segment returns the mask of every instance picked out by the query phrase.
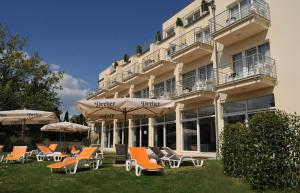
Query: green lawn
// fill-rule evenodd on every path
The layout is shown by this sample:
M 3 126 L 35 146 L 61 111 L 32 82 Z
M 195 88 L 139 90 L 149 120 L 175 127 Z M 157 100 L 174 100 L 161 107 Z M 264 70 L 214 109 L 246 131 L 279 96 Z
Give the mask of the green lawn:
M 107 157 L 102 167 L 98 171 L 88 170 L 79 171 L 76 175 L 68 175 L 61 173 L 55 173 L 51 174 L 49 169 L 45 166 L 52 162 L 33 162 L 22 164 L 0 164 L 0 192 L 7 192 L 26 193 L 37 192 L 50 193 L 59 192 L 66 193 L 83 192 L 87 193 L 91 192 L 116 193 L 126 192 L 131 193 L 145 192 L 166 193 L 211 193 L 244 193 L 253 192 L 247 183 L 235 178 L 227 177 L 223 175 L 222 164 L 220 161 L 210 160 L 205 162 L 205 166 L 201 168 L 196 168 L 192 166 L 186 166 L 176 169 L 172 169 L 166 168 L 163 174 L 159 175 L 152 174 L 150 175 L 143 175 L 140 177 L 136 177 L 133 172 L 126 172 L 124 167 L 113 167 L 111 157 Z

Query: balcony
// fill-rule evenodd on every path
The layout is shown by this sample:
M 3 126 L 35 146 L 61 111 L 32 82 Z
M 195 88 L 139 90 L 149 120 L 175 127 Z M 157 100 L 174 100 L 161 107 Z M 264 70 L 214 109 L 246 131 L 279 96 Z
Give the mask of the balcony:
M 222 68 L 219 68 L 219 76 L 218 91 L 229 94 L 252 91 L 265 88 L 272 87 L 276 84 L 277 75 L 276 74 L 276 69 L 275 60 L 271 58 L 258 54 L 253 55 L 249 56 L 225 65 L 222 65 Z
M 141 63 L 143 75 L 144 74 L 149 75 L 154 75 L 158 73 L 163 73 L 171 70 L 175 68 L 175 64 L 168 58 L 166 50 L 161 48 L 147 55 L 142 59 L 142 65 Z
M 199 78 L 194 76 L 190 76 L 178 82 L 177 85 L 176 95 L 174 97 L 175 100 L 179 102 L 180 101 L 184 101 L 188 99 L 189 99 L 190 102 L 199 101 L 203 101 L 211 99 L 214 99 L 215 93 L 214 95 L 215 87 L 215 79 L 212 77 L 204 79 Z
M 206 30 L 206 31 L 201 28 L 195 28 L 177 38 L 171 42 L 170 43 L 170 48 L 169 46 L 170 54 L 171 56 L 174 61 L 181 63 L 186 63 L 195 60 L 204 56 L 212 53 L 213 51 L 213 43 L 211 39 L 209 31 Z
M 266 30 L 269 28 L 270 22 L 270 16 L 269 5 L 265 2 L 261 0 L 254 0 L 250 3 L 243 5 L 238 5 L 231 8 L 222 12 L 215 17 L 215 23 L 212 17 L 210 20 L 210 27 L 214 40 L 224 45 L 230 45 Z
M 107 84 L 107 88 L 110 89 L 115 88 L 113 87 L 119 86 L 122 82 L 122 78 L 121 74 L 113 74 L 115 75 L 111 75 L 108 80 Z
M 129 85 L 133 83 L 135 84 L 139 83 L 143 78 L 144 77 L 140 76 L 141 72 L 141 64 L 139 63 L 135 63 L 125 68 L 123 68 L 122 77 L 123 82 L 125 86 L 131 86 Z

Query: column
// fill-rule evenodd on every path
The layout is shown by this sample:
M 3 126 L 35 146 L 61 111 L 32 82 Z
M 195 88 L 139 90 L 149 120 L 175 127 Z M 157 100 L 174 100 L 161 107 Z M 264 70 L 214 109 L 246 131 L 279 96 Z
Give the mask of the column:
M 105 146 L 104 142 L 105 140 L 105 136 L 106 138 L 104 131 L 105 127 L 105 123 L 103 120 L 101 123 L 102 127 L 101 132 L 101 144 L 102 150 Z
M 182 134 L 183 135 L 181 123 L 181 111 L 183 110 L 184 106 L 184 104 L 178 103 L 176 105 L 176 150 L 177 152 L 181 152 L 183 149 L 183 138 Z
M 115 144 L 117 143 L 118 138 L 117 123 L 117 121 L 119 120 L 115 119 L 113 121 L 113 148 L 115 148 Z M 118 98 L 118 92 L 115 92 L 114 97 L 114 98 Z
M 174 73 L 176 85 L 176 95 L 178 96 L 182 94 L 182 89 L 183 91 L 182 84 L 182 73 L 183 63 L 178 63 L 175 68 Z
M 148 121 L 148 146 L 154 146 L 154 118 L 149 118 Z M 151 75 L 148 82 L 149 90 L 149 98 L 154 98 L 154 88 L 155 76 Z
M 133 136 L 134 134 L 132 126 L 133 124 L 131 119 L 129 119 L 128 122 L 128 146 L 133 146 Z M 132 98 L 134 97 L 134 85 L 130 85 L 129 92 L 129 97 Z

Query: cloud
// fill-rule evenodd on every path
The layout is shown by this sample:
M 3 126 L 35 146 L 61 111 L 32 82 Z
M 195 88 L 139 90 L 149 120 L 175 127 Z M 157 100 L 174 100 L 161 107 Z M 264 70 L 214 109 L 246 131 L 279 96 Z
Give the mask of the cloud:
M 52 71 L 56 71 L 60 69 L 60 66 L 56 64 L 49 64 L 49 66 Z
M 62 111 L 64 112 L 68 110 L 69 114 L 70 115 L 79 114 L 79 113 L 76 109 L 76 103 L 78 100 L 85 99 L 88 94 L 90 90 L 86 81 L 82 79 L 73 76 L 65 72 L 63 78 L 60 82 L 61 87 L 62 85 L 63 90 L 59 90 L 57 91 L 58 95 L 61 99 L 63 104 L 62 105 Z M 59 65 L 56 65 L 55 67 L 59 69 Z

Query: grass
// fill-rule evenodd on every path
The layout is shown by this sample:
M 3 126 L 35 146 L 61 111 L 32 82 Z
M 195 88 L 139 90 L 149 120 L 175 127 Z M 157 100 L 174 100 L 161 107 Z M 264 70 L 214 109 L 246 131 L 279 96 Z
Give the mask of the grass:
M 202 168 L 196 168 L 192 166 L 186 166 L 176 169 L 166 168 L 163 174 L 149 174 L 136 177 L 133 172 L 126 172 L 124 167 L 114 167 L 112 164 L 112 155 L 107 156 L 103 165 L 100 169 L 95 171 L 91 170 L 82 170 L 74 175 L 68 175 L 61 173 L 50 173 L 50 170 L 46 167 L 50 162 L 31 162 L 23 164 L 4 164 L 0 165 L 0 192 L 22 193 L 41 192 L 54 193 L 59 192 L 66 193 L 81 192 L 90 193 L 94 192 L 113 193 L 137 193 L 141 192 L 170 193 L 191 193 L 195 192 L 200 193 L 247 193 L 256 192 L 250 189 L 248 184 L 244 182 L 240 179 L 228 177 L 223 175 L 222 162 L 214 160 L 208 160 Z

